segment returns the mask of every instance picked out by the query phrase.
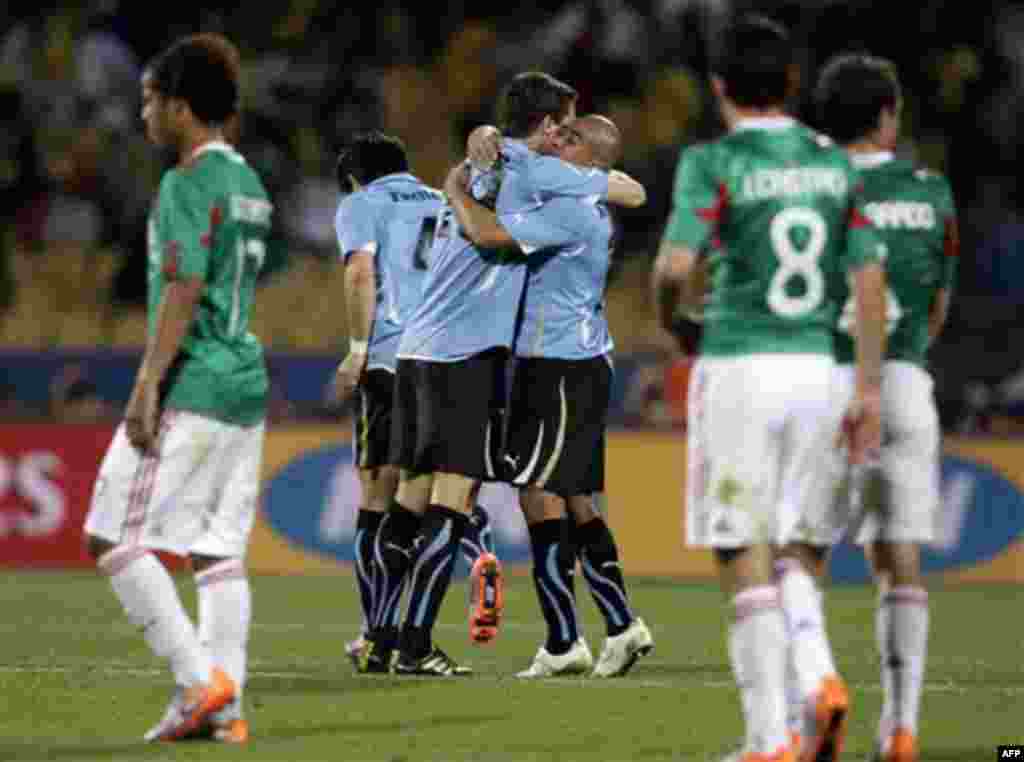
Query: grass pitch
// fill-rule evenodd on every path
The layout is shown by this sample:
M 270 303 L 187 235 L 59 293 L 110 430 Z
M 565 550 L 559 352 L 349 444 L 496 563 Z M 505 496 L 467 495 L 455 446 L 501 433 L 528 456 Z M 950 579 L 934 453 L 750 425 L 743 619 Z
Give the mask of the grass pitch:
M 160 717 L 170 693 L 170 677 L 123 616 L 105 580 L 94 574 L 4 572 L 0 595 L 3 613 L 0 661 L 0 760 L 205 760 L 393 762 L 525 761 L 600 762 L 715 759 L 735 745 L 741 731 L 740 710 L 725 651 L 725 608 L 715 588 L 662 581 L 630 581 L 635 607 L 652 628 L 657 648 L 625 678 L 606 682 L 577 678 L 527 683 L 510 677 L 529 663 L 544 632 L 529 578 L 514 576 L 507 592 L 507 619 L 497 643 L 483 648 L 469 644 L 464 619 L 465 585 L 454 582 L 437 632 L 439 645 L 477 669 L 475 677 L 449 680 L 356 676 L 342 654 L 343 641 L 355 635 L 361 617 L 350 577 L 254 577 L 254 621 L 246 709 L 254 737 L 246 748 L 202 743 L 142 745 L 141 734 Z M 997 743 L 1024 743 L 1024 615 L 1016 586 L 933 589 L 929 663 L 922 715 L 922 762 L 994 760 Z M 840 668 L 850 685 L 853 706 L 845 760 L 868 757 L 881 698 L 873 633 L 874 593 L 866 588 L 835 588 L 828 594 L 830 631 Z M 596 657 L 604 632 L 581 578 L 576 586 L 588 638 Z M 195 604 L 190 579 L 180 579 L 187 604 Z

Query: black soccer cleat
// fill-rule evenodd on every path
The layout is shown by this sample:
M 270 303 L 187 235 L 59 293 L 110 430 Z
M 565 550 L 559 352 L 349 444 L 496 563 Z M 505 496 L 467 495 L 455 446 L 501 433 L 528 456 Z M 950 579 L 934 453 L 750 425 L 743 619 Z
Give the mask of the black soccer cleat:
M 472 669 L 466 666 L 460 665 L 455 662 L 439 648 L 435 646 L 432 651 L 425 656 L 418 658 L 412 657 L 404 653 L 400 654 L 394 666 L 394 673 L 401 675 L 411 675 L 445 677 L 464 676 L 472 674 Z

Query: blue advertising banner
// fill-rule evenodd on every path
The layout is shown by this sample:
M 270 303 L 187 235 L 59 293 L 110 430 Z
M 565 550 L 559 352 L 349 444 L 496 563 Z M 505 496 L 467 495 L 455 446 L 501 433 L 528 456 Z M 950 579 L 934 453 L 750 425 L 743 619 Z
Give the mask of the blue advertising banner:
M 352 562 L 356 517 L 360 501 L 360 487 L 353 461 L 353 450 L 349 444 L 334 444 L 302 453 L 268 478 L 264 488 L 263 517 L 273 530 L 292 545 L 337 561 Z M 483 485 L 479 500 L 490 516 L 497 554 L 506 563 L 528 562 L 530 556 L 529 539 L 513 490 L 504 485 Z
M 941 506 L 936 542 L 922 551 L 922 568 L 925 573 L 945 572 L 979 565 L 999 555 L 1024 531 L 1024 495 L 1020 487 L 991 467 L 968 458 L 946 455 L 941 464 L 942 485 Z M 830 563 L 830 573 L 833 581 L 841 583 L 856 583 L 869 581 L 870 574 L 862 552 L 848 541 L 835 547 Z

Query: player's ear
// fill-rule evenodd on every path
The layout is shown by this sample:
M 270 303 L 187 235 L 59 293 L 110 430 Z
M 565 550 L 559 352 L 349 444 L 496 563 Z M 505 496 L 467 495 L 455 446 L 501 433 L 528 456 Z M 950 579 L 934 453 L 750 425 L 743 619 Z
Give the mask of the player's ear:
M 712 91 L 715 97 L 719 99 L 723 99 L 728 96 L 726 85 L 724 79 L 717 75 L 711 75 L 711 81 Z
M 786 97 L 786 101 L 795 98 L 799 95 L 802 79 L 802 73 L 798 64 L 794 63 L 790 63 L 786 69 L 787 86 Z

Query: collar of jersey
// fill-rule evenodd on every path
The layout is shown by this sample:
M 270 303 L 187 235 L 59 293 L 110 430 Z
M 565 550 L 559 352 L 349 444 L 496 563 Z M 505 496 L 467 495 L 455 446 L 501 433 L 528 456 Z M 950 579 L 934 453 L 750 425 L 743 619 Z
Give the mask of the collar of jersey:
M 734 131 L 748 130 L 752 129 L 769 130 L 778 130 L 790 128 L 797 124 L 796 120 L 788 116 L 772 116 L 770 117 L 750 117 L 739 119 L 734 126 Z
M 188 158 L 187 165 L 193 162 L 201 155 L 210 151 L 218 151 L 234 153 L 235 149 L 226 142 L 218 139 L 214 139 L 203 144 L 196 148 Z
M 367 187 L 374 185 L 381 184 L 398 180 L 415 180 L 416 178 L 408 172 L 401 172 L 397 173 L 393 173 L 381 176 L 375 179 L 368 184 Z
M 852 164 L 859 169 L 868 169 L 876 167 L 893 160 L 895 155 L 890 151 L 878 151 L 867 153 L 852 153 L 850 156 Z

